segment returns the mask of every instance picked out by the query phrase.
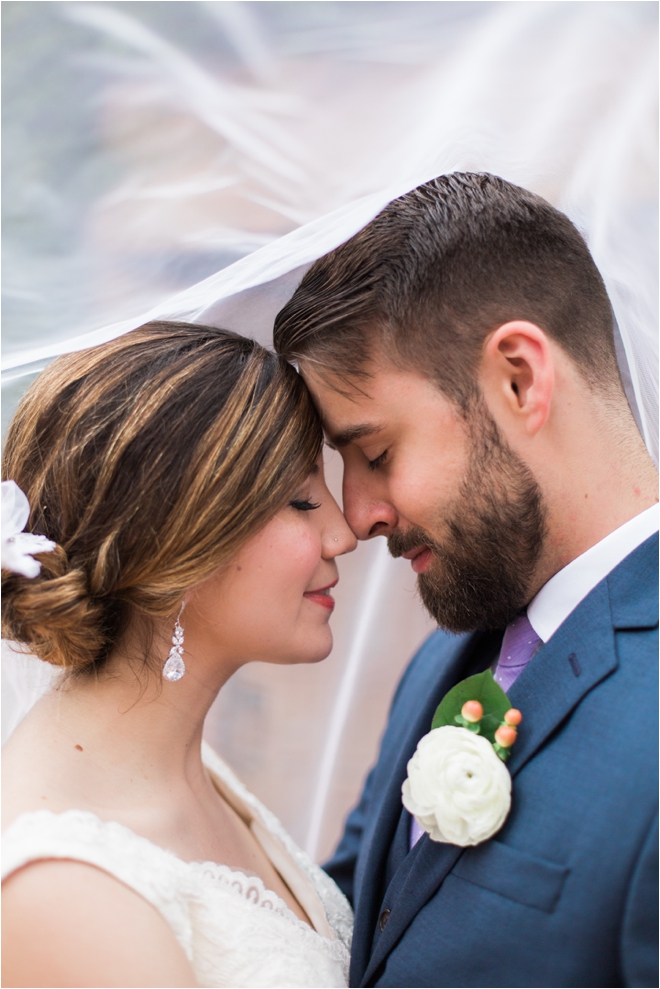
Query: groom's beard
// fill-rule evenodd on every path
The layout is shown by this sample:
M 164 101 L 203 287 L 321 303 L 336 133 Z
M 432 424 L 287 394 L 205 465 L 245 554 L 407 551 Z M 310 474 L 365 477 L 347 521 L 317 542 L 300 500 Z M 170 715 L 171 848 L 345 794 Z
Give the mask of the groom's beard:
M 505 627 L 528 602 L 530 588 L 545 536 L 545 509 L 540 489 L 529 469 L 501 438 L 496 424 L 481 405 L 478 425 L 472 427 L 472 447 L 468 468 L 457 498 L 441 514 L 438 527 L 443 536 L 432 536 L 419 527 L 400 533 L 395 532 L 387 539 L 391 554 L 396 557 L 421 545 L 429 546 L 433 554 L 429 568 L 418 577 L 419 593 L 426 608 L 442 628 L 456 633 Z

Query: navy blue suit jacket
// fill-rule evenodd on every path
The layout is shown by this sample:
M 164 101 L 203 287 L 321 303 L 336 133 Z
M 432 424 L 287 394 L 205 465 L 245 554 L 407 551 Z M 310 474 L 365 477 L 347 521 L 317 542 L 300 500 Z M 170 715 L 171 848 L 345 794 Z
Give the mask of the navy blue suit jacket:
M 498 643 L 481 635 L 457 637 L 435 632 L 414 657 L 397 690 L 378 760 L 367 781 L 361 801 L 349 817 L 343 838 L 327 869 L 354 902 L 356 917 L 351 974 L 351 986 L 428 987 L 657 987 L 658 827 L 657 809 L 658 609 L 658 535 L 638 547 L 587 596 L 534 658 L 509 691 L 510 702 L 524 713 L 518 739 L 507 765 L 513 777 L 512 811 L 496 837 L 469 850 L 434 842 L 426 834 L 409 853 L 407 849 L 408 814 L 401 807 L 401 786 L 417 742 L 429 729 L 436 705 L 453 684 L 488 664 Z

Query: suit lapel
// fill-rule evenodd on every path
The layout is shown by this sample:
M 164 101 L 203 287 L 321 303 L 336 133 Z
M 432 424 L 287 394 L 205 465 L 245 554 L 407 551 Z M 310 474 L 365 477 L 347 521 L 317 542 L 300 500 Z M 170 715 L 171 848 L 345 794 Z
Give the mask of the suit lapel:
M 396 749 L 387 781 L 375 803 L 370 826 L 365 831 L 362 841 L 367 853 L 356 874 L 356 923 L 353 941 L 354 946 L 351 964 L 351 984 L 360 983 L 364 971 L 368 964 L 376 918 L 382 899 L 383 890 L 380 878 L 384 876 L 387 858 L 401 812 L 401 786 L 407 775 L 407 764 L 414 752 L 419 740 L 429 729 L 435 709 L 446 692 L 459 680 L 475 671 L 466 669 L 475 652 L 475 646 L 484 637 L 479 634 L 459 639 L 450 654 L 444 657 L 442 674 L 429 692 L 423 705 L 415 709 L 404 737 L 396 739 Z
M 607 581 L 602 581 L 578 607 L 536 656 L 508 692 L 513 706 L 520 708 L 523 718 L 517 742 L 507 766 L 514 777 L 545 741 L 578 704 L 583 696 L 615 669 L 617 664 Z M 367 985 L 378 967 L 393 948 L 414 918 L 435 893 L 464 850 L 460 847 L 433 842 L 425 835 L 402 864 L 393 879 L 389 891 L 394 905 L 384 932 L 377 942 L 361 983 Z M 405 775 L 405 766 L 412 753 L 407 749 L 402 771 L 397 766 L 397 794 Z M 442 688 L 433 698 L 434 705 L 453 684 L 443 677 Z M 415 738 L 415 746 L 426 726 L 421 725 Z M 375 925 L 375 911 L 369 915 L 373 932 Z
M 509 692 L 511 703 L 522 711 L 524 719 L 519 730 L 519 736 L 507 766 L 514 777 L 588 692 L 618 667 L 614 629 L 655 627 L 658 621 L 657 572 L 658 538 L 656 534 L 639 546 L 592 591 L 566 620 L 512 686 Z
M 516 775 L 590 690 L 616 669 L 617 661 L 607 582 L 603 580 L 578 607 L 537 655 L 510 689 L 509 696 L 513 706 L 518 707 L 524 714 L 516 744 L 507 765 L 512 776 Z
M 593 590 L 557 630 L 548 644 L 543 647 L 510 689 L 509 696 L 514 707 L 520 708 L 524 718 L 518 733 L 518 740 L 507 765 L 512 776 L 516 775 L 589 691 L 613 672 L 618 666 L 614 633 L 619 628 L 652 628 L 658 624 L 658 536 L 654 535 L 635 550 L 599 584 Z

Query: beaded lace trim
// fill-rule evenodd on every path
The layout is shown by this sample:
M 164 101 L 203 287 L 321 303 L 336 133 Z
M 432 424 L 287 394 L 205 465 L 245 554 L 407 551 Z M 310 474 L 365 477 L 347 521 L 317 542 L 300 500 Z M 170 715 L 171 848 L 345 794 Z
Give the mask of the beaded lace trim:
M 326 953 L 346 966 L 349 960 L 349 953 L 342 939 L 332 940 L 320 934 L 298 917 L 276 893 L 268 889 L 260 878 L 255 876 L 247 876 L 243 873 L 230 867 L 212 862 L 193 862 L 187 864 L 198 876 L 221 884 L 255 906 L 270 910 L 284 918 L 298 928 L 311 945 L 317 944 L 319 939 L 324 943 Z
M 185 863 L 200 877 L 217 882 L 237 893 L 244 899 L 256 906 L 268 909 L 299 924 L 305 929 L 309 929 L 309 925 L 299 919 L 278 894 L 267 888 L 261 879 L 256 876 L 248 876 L 241 871 L 232 869 L 227 866 L 210 861 Z

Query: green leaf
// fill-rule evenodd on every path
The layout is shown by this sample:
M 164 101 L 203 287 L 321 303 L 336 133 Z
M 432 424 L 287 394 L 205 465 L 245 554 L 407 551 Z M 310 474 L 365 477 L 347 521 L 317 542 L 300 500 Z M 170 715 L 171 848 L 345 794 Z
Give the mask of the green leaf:
M 494 750 L 501 760 L 505 762 L 509 757 L 511 753 L 511 749 L 501 746 L 495 742 L 493 745 Z
M 468 678 L 460 682 L 446 694 L 436 710 L 432 724 L 432 729 L 448 725 L 454 726 L 464 704 L 467 700 L 477 700 L 483 705 L 484 715 L 479 723 L 481 729 L 480 734 L 493 743 L 495 732 L 503 720 L 505 714 L 511 707 L 508 697 L 495 681 L 489 669 L 482 673 Z
M 482 734 L 489 738 L 494 737 L 494 733 L 500 725 L 503 718 L 491 713 L 485 713 L 480 722 Z M 510 705 L 505 709 L 509 711 Z

